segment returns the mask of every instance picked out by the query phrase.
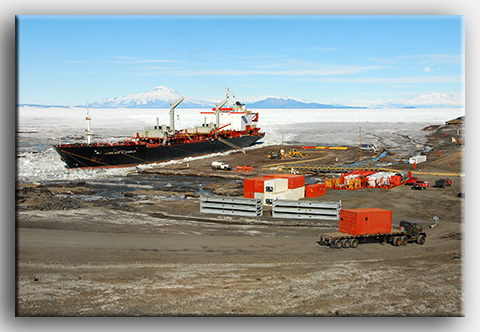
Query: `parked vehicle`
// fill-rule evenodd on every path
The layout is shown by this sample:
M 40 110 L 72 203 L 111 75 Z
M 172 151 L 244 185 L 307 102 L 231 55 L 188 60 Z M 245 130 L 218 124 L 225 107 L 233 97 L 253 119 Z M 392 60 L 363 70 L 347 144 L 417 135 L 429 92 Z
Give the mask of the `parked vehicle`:
M 221 162 L 212 162 L 211 166 L 213 170 L 231 170 L 231 168 L 228 164 Z
M 405 184 L 406 185 L 412 185 L 412 187 L 415 183 L 415 182 L 419 180 L 417 177 L 412 177 L 406 181 Z
M 412 189 L 417 190 L 422 190 L 427 188 L 428 186 L 429 188 L 429 182 L 427 181 L 416 181 L 412 187 Z
M 363 144 L 357 148 L 359 149 L 357 150 L 362 150 L 376 152 L 377 150 L 377 148 L 375 144 Z
M 281 159 L 282 157 L 281 153 L 279 152 L 272 152 L 266 157 L 269 159 Z
M 341 209 L 340 214 L 339 231 L 322 234 L 320 234 L 318 244 L 337 249 L 344 248 L 355 248 L 361 243 L 376 242 L 385 243 L 389 243 L 395 246 L 405 246 L 409 243 L 416 243 L 420 245 L 425 244 L 427 234 L 423 230 L 422 223 L 418 221 L 417 222 L 401 221 L 398 229 L 391 229 L 391 211 L 379 209 L 357 209 L 345 210 Z M 354 229 L 350 226 L 355 224 Z
M 446 178 L 442 178 L 442 179 L 437 180 L 435 186 L 438 188 L 444 188 L 452 185 L 452 181 L 450 179 Z

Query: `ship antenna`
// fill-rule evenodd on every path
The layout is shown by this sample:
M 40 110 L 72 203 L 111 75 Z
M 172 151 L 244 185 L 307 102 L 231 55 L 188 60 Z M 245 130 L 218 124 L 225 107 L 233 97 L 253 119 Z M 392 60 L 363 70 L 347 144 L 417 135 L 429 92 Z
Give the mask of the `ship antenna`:
M 90 121 L 91 119 L 89 115 L 89 109 L 88 100 L 87 103 L 87 114 L 86 118 L 87 122 L 87 131 L 86 129 L 87 137 L 87 144 L 91 145 L 91 138 Z

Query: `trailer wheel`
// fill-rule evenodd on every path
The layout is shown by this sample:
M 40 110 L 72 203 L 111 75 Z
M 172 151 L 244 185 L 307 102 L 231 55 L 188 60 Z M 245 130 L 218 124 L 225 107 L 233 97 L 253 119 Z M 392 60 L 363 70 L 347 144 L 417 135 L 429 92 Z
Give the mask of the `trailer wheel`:
M 358 239 L 353 238 L 353 239 L 350 240 L 350 247 L 353 248 L 357 248 L 359 243 Z
M 401 244 L 402 246 L 406 246 L 408 243 L 408 238 L 406 236 L 402 236 L 401 239 Z
M 419 244 L 422 245 L 424 244 L 426 239 L 424 235 L 423 236 L 422 234 L 418 236 L 416 241 L 418 245 Z
M 350 240 L 348 239 L 343 239 L 342 242 L 342 247 L 345 248 L 349 248 L 350 246 Z
M 336 239 L 332 244 L 332 248 L 339 249 L 342 247 L 342 243 L 340 239 Z
M 399 237 L 394 237 L 393 240 L 392 244 L 395 246 L 399 246 L 401 243 L 401 238 Z

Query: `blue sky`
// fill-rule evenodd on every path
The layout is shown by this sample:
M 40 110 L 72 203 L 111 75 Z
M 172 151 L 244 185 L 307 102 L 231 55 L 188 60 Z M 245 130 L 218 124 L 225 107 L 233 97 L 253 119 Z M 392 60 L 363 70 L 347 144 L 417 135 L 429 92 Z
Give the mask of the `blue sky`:
M 107 98 L 145 92 L 157 86 L 167 86 L 187 96 L 210 100 L 220 100 L 226 87 L 230 87 L 238 97 L 271 96 L 291 97 L 311 101 L 366 106 L 376 102 L 418 100 L 427 96 L 441 96 L 463 103 L 464 75 L 464 23 L 462 16 L 17 16 L 17 34 L 18 104 L 76 105 Z

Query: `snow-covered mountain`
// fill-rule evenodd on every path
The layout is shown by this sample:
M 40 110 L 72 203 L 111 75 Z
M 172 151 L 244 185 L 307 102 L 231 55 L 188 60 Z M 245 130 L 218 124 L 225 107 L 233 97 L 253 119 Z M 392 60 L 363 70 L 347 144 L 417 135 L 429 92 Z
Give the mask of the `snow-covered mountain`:
M 358 100 L 353 102 L 354 106 L 349 106 L 333 103 L 325 104 L 288 97 L 268 96 L 242 97 L 237 100 L 241 102 L 251 109 L 324 109 L 347 108 L 450 108 L 464 107 L 464 97 L 458 93 L 429 93 L 414 98 L 389 100 Z M 127 96 L 104 99 L 88 104 L 93 108 L 169 108 L 171 102 L 178 100 L 182 94 L 170 88 L 159 86 L 144 93 L 131 94 Z M 215 107 L 216 102 L 203 100 L 187 96 L 183 96 L 186 97 L 179 107 L 184 108 L 208 108 Z M 32 106 L 48 108 L 54 106 L 38 105 L 24 105 L 17 106 Z M 85 105 L 77 105 L 77 107 L 85 107 Z
M 144 93 L 133 94 L 128 96 L 105 99 L 91 103 L 89 107 L 98 108 L 169 108 L 171 102 L 175 101 L 182 97 L 180 93 L 170 88 L 160 86 L 152 89 Z M 193 97 L 184 96 L 185 98 L 181 105 L 184 108 L 202 108 L 214 106 L 214 103 L 193 98 Z
M 259 108 L 290 109 L 322 109 L 345 108 L 367 108 L 365 107 L 355 107 L 342 105 L 332 104 L 323 104 L 312 102 L 307 102 L 289 98 L 270 97 L 263 100 L 256 101 L 248 104 L 249 107 L 254 108 Z
M 456 108 L 463 107 L 465 104 L 464 98 L 462 94 L 453 92 L 446 93 L 432 93 L 424 94 L 414 98 L 383 100 L 365 100 L 357 103 L 368 105 L 369 108 L 388 108 L 392 109 L 403 108 Z
M 169 108 L 170 103 L 179 99 L 182 95 L 173 89 L 160 86 L 144 93 L 134 94 L 122 97 L 110 98 L 91 103 L 89 107 L 96 108 Z M 284 109 L 289 108 L 293 109 L 312 108 L 352 108 L 348 106 L 331 104 L 321 104 L 313 102 L 302 101 L 297 99 L 271 96 L 267 97 L 257 97 L 242 99 L 240 101 L 246 104 L 248 108 L 269 108 Z M 181 108 L 202 108 L 215 106 L 214 102 L 196 99 L 192 97 L 185 96 L 185 100 L 181 104 Z

